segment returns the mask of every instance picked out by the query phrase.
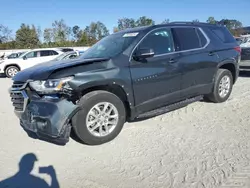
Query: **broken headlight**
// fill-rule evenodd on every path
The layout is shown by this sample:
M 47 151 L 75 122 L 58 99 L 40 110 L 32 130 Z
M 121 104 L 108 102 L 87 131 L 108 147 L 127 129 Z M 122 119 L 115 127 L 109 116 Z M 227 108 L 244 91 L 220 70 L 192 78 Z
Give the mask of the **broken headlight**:
M 66 83 L 74 78 L 73 76 L 71 77 L 67 77 L 59 79 L 51 79 L 44 81 L 39 80 L 37 81 L 33 81 L 29 83 L 30 87 L 36 91 L 41 94 L 44 94 L 57 93 L 61 91 L 66 87 L 70 87 Z

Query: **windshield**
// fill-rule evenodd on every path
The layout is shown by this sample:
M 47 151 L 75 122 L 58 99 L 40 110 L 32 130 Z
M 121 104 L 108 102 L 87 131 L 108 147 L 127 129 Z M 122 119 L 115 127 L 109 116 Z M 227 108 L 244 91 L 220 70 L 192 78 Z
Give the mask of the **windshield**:
M 22 58 L 28 53 L 30 52 L 28 50 L 27 52 L 23 52 L 19 57 L 18 55 L 18 58 Z
M 106 37 L 101 40 L 95 44 L 81 55 L 81 58 L 87 59 L 96 58 L 110 58 L 115 56 L 121 53 L 135 40 L 138 33 L 126 33 L 128 34 L 121 33 L 117 34 L 113 34 Z

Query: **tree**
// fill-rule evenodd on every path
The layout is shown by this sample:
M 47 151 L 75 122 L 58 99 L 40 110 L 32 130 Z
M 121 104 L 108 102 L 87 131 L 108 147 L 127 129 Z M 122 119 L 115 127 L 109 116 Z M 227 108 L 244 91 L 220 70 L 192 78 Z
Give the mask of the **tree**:
M 23 48 L 34 48 L 39 46 L 39 40 L 35 26 L 33 24 L 30 28 L 30 26 L 23 23 L 22 22 L 20 29 L 19 28 L 16 32 L 16 43 L 18 47 Z
M 199 20 L 197 19 L 195 19 L 191 22 L 198 23 L 199 23 Z
M 165 19 L 162 23 L 162 24 L 166 24 L 170 23 L 170 19 Z
M 80 40 L 77 42 L 83 45 L 87 45 L 87 46 L 95 43 L 97 41 L 90 41 L 90 39 L 87 32 L 85 31 L 87 30 L 89 30 L 85 28 L 85 29 L 82 33 Z
M 207 23 L 214 24 L 218 23 L 217 22 L 214 17 L 209 17 L 207 21 Z
M 213 24 L 219 24 L 224 26 L 227 27 L 227 28 L 232 34 L 236 36 L 240 35 L 240 32 L 244 32 L 244 31 L 239 29 L 243 27 L 243 26 L 241 22 L 237 20 L 233 19 L 223 19 L 219 21 L 214 19 L 216 18 L 213 17 L 209 17 L 207 21 L 208 23 Z
M 11 34 L 12 32 L 8 27 L 1 24 L 0 25 L 0 43 L 4 43 L 9 41 L 10 39 L 11 41 Z
M 53 38 L 53 30 L 50 28 L 45 28 L 43 34 L 45 44 L 46 43 L 50 44 L 52 42 Z
M 229 31 L 234 35 L 238 35 L 237 33 L 237 29 L 241 28 L 243 27 L 241 22 L 237 20 L 233 19 L 221 19 L 223 20 L 219 21 L 219 24 L 221 24 L 228 28 Z
M 54 42 L 61 43 L 67 41 L 69 39 L 71 31 L 71 28 L 67 26 L 64 20 L 62 18 L 61 20 L 57 20 L 52 23 L 53 37 Z
M 82 31 L 78 25 L 75 25 L 72 29 L 73 34 L 74 38 L 75 42 L 76 41 L 80 40 L 82 33 Z
M 88 26 L 86 27 L 84 31 L 86 34 L 91 44 L 96 42 L 100 40 L 104 37 L 110 34 L 109 33 L 109 32 L 105 25 L 101 22 L 97 21 L 99 22 L 93 22 Z
M 39 41 L 41 41 L 43 36 L 43 34 L 40 26 L 39 25 L 36 29 L 37 35 L 39 39 Z
M 147 16 L 143 16 L 139 18 L 135 23 L 136 26 L 146 26 L 153 25 L 156 23 L 150 18 L 145 17 Z
M 118 30 L 124 30 L 124 29 L 136 27 L 136 24 L 134 19 L 132 18 L 121 18 L 123 19 L 119 19 L 118 22 Z

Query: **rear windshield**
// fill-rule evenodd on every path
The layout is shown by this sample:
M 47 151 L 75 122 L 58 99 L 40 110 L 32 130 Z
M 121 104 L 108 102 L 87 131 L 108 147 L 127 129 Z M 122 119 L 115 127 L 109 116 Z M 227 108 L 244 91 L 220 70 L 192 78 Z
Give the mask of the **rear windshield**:
M 214 27 L 212 28 L 211 29 L 211 30 L 217 37 L 218 38 L 224 43 L 235 43 L 236 41 L 232 34 L 229 31 L 226 27 Z

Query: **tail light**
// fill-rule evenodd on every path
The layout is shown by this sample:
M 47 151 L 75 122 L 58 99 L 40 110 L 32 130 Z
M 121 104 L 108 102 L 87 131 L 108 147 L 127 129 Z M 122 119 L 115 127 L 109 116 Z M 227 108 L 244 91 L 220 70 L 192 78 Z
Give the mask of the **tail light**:
M 236 46 L 235 48 L 234 46 L 234 50 L 235 50 L 240 53 L 241 53 L 241 47 L 240 46 Z

